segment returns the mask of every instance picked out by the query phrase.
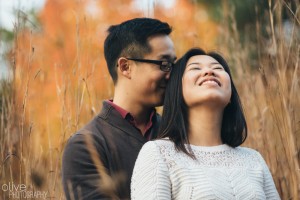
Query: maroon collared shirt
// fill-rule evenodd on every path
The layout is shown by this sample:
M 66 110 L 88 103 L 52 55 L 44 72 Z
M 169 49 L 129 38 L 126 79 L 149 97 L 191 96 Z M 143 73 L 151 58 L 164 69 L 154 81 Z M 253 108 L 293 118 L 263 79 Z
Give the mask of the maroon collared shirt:
M 137 129 L 138 129 L 143 136 L 149 140 L 152 138 L 151 130 L 153 123 L 152 124 L 153 116 L 154 116 L 156 112 L 154 108 L 150 115 L 149 120 L 144 131 L 140 130 L 137 126 L 136 122 L 133 116 L 129 112 L 117 105 L 113 103 L 113 100 L 107 100 L 107 102 L 117 110 L 120 114 L 120 115 Z

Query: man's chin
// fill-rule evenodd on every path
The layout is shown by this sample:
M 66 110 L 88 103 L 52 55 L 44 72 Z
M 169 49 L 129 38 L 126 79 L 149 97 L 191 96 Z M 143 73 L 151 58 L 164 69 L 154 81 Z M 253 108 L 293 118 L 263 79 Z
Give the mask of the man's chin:
M 150 103 L 149 101 L 148 107 L 154 107 L 152 108 L 157 107 L 163 106 L 163 99 L 162 101 L 158 101 Z
M 164 100 L 163 98 L 161 101 L 160 99 L 160 101 L 156 103 L 154 107 L 158 107 L 163 106 Z
M 157 104 L 156 106 L 153 107 L 158 107 L 163 106 L 163 103 L 159 103 L 161 104 Z

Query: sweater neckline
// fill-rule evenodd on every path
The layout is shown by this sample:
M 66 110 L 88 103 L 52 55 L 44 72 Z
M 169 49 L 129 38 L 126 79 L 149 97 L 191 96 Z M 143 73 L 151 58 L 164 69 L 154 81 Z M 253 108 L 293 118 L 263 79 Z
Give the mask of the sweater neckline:
M 213 146 L 199 146 L 190 144 L 190 145 L 193 151 L 194 150 L 200 151 L 213 152 L 217 152 L 229 150 L 233 147 L 228 146 L 230 145 L 224 144 Z

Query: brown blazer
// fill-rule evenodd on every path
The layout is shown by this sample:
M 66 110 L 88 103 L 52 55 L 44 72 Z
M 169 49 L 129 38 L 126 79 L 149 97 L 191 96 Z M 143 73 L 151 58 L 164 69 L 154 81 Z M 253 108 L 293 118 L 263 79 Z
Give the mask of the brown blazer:
M 137 129 L 126 120 L 122 118 L 120 114 L 110 105 L 104 101 L 101 112 L 90 122 L 70 138 L 65 147 L 62 160 L 62 180 L 65 193 L 67 199 L 107 199 L 113 196 L 107 195 L 114 193 L 120 199 L 130 199 L 130 182 L 134 165 L 139 152 L 144 143 L 147 141 Z M 100 182 L 106 178 L 100 178 L 96 165 L 99 166 L 99 162 L 93 163 L 95 158 L 100 159 L 100 166 L 101 162 L 111 179 L 117 184 L 115 191 L 111 185 L 107 187 Z M 157 135 L 160 119 L 160 117 L 157 113 L 153 120 L 153 126 L 151 130 L 154 139 Z M 92 138 L 93 148 L 88 148 L 86 142 L 87 138 Z M 94 156 L 92 159 L 90 152 L 95 150 Z

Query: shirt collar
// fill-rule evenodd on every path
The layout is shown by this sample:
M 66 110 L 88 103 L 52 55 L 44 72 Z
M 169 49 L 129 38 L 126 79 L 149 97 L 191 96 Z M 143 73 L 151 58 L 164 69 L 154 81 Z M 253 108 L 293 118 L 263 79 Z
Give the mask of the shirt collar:
M 122 118 L 126 119 L 126 117 L 128 114 L 132 115 L 130 113 L 121 107 L 114 103 L 113 104 L 113 100 L 107 100 L 107 104 L 108 103 L 118 111 L 122 117 Z
M 122 118 L 127 120 L 129 122 L 136 128 L 144 135 L 152 128 L 153 124 L 153 120 L 156 113 L 156 111 L 154 108 L 150 115 L 148 123 L 147 123 L 145 131 L 142 132 L 141 130 L 137 128 L 135 119 L 133 117 L 130 113 L 121 107 L 114 103 L 112 99 L 109 100 L 106 100 L 107 104 L 108 103 L 117 110 L 122 117 Z

